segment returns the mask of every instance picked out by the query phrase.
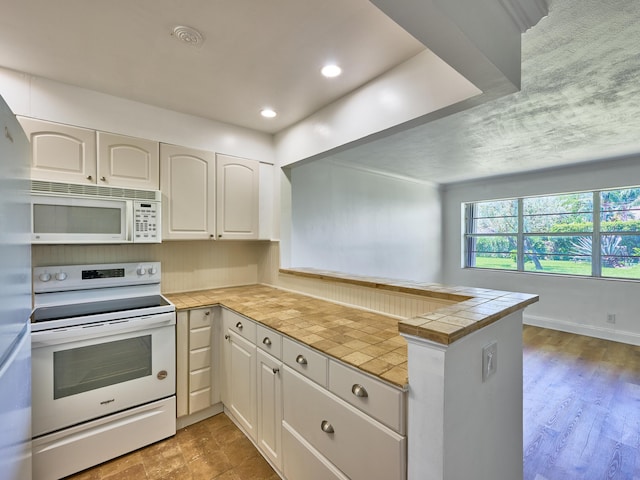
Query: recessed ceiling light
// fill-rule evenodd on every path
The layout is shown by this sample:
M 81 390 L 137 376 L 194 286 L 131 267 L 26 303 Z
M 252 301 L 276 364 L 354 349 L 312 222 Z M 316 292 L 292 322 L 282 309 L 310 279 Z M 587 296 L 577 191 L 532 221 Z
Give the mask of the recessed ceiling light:
M 260 111 L 261 115 L 266 118 L 273 118 L 277 116 L 277 114 L 273 109 L 269 108 L 265 108 Z
M 329 64 L 324 66 L 321 70 L 322 75 L 326 77 L 331 78 L 336 77 L 340 75 L 342 71 L 340 67 L 337 65 L 333 64 Z

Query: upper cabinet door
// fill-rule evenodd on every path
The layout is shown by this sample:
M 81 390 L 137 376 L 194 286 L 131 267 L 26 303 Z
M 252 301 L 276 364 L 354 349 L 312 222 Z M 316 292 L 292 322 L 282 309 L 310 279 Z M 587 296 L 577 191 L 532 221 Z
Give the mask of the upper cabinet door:
M 96 141 L 95 132 L 91 130 L 54 123 L 29 118 L 19 117 L 19 121 L 31 142 L 32 155 L 31 164 L 31 179 L 87 184 L 96 184 Z
M 159 190 L 159 146 L 158 142 L 102 132 L 97 132 L 98 156 L 98 184 L 112 186 L 155 190 Z
M 215 239 L 215 157 L 214 153 L 165 144 L 161 144 L 160 148 L 161 168 L 161 188 L 163 200 L 162 218 L 163 240 Z
M 259 161 L 251 160 L 217 154 L 216 159 L 216 187 L 217 209 L 217 238 L 223 240 L 258 239 L 259 217 Z

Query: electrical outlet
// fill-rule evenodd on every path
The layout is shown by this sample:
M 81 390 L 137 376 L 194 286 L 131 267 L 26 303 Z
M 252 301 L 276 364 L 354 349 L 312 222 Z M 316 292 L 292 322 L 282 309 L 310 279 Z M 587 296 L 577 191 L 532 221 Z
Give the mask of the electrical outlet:
M 483 382 L 487 381 L 492 375 L 496 373 L 497 369 L 497 362 L 498 358 L 497 353 L 497 343 L 498 342 L 494 341 L 483 347 L 482 352 L 482 378 Z
M 612 313 L 608 313 L 607 316 L 607 323 L 614 324 L 616 323 L 616 314 Z

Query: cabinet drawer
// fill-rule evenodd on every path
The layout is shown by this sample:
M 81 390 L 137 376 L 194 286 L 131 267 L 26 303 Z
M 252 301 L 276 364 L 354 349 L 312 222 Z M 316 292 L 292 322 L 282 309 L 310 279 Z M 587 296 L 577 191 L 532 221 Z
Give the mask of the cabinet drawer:
M 209 387 L 205 389 L 190 393 L 189 398 L 189 414 L 202 410 L 211 406 L 211 391 Z
M 334 361 L 330 359 L 329 366 L 329 390 L 349 403 L 401 434 L 405 434 L 405 393 L 367 375 Z
M 310 444 L 348 477 L 352 480 L 368 480 L 372 479 L 401 480 L 406 478 L 406 438 L 386 427 L 352 406 L 296 373 L 285 366 L 283 378 L 284 420 Z
M 189 371 L 193 372 L 194 371 L 209 367 L 211 366 L 211 347 L 206 347 L 201 349 L 195 350 L 190 352 L 189 357 Z
M 189 342 L 190 350 L 195 350 L 211 346 L 211 327 L 203 327 L 205 328 L 200 328 L 190 331 L 190 337 Z
M 284 460 L 284 474 L 286 479 L 325 480 L 348 480 L 336 467 L 332 465 L 287 424 L 283 422 L 283 449 L 287 454 Z
M 292 368 L 319 384 L 326 387 L 327 381 L 328 359 L 320 353 L 315 351 L 310 348 L 284 337 L 283 342 L 283 361 Z
M 240 315 L 223 308 L 222 311 L 223 319 L 223 323 L 229 330 L 233 331 L 250 342 L 255 344 L 256 340 L 256 324 L 255 322 Z
M 189 322 L 190 329 L 196 329 L 211 326 L 213 317 L 211 308 L 204 309 L 194 309 L 190 311 L 189 316 Z
M 189 377 L 189 392 L 195 392 L 202 389 L 211 387 L 211 372 L 209 368 L 205 368 L 197 371 L 190 372 Z
M 259 348 L 267 352 L 278 359 L 282 359 L 282 336 L 278 333 L 261 325 L 257 325 L 257 332 L 256 341 Z

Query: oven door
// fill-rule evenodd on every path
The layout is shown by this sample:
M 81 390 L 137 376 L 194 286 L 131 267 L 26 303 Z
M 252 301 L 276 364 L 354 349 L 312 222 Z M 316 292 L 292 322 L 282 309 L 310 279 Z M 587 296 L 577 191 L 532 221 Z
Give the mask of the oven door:
M 38 436 L 175 394 L 175 312 L 143 317 L 32 333 L 32 387 L 33 437 Z

